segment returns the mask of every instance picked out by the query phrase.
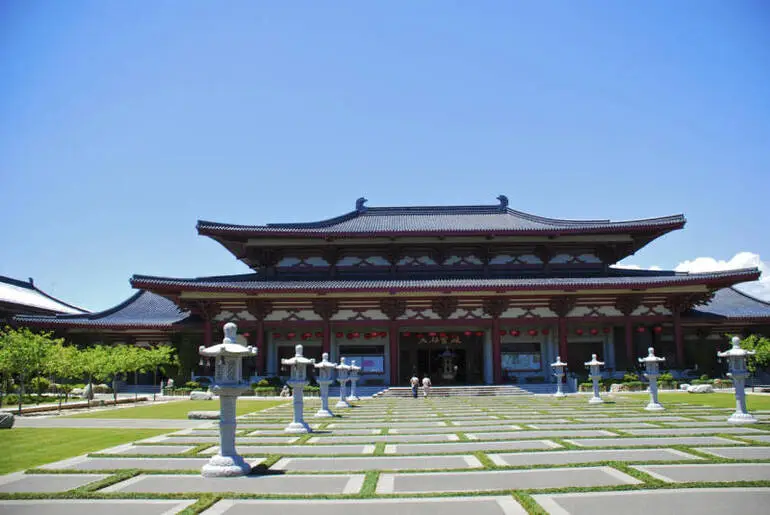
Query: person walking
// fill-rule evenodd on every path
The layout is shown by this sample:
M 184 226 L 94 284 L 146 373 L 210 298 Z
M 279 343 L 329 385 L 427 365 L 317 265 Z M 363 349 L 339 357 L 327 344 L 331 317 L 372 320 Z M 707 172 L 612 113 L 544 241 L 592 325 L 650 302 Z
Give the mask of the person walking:
M 432 384 L 430 378 L 426 374 L 423 378 L 422 382 L 423 388 L 423 394 L 424 398 L 428 398 Z
M 410 382 L 412 393 L 413 398 L 417 398 L 418 394 L 419 380 L 419 378 L 415 375 L 414 374 L 410 380 Z

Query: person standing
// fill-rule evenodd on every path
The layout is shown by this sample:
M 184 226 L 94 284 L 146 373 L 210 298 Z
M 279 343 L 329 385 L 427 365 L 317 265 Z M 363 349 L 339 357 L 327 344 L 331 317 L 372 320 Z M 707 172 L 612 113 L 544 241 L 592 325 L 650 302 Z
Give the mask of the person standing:
M 415 375 L 414 374 L 410 380 L 410 382 L 412 393 L 413 398 L 417 398 L 418 394 L 419 380 L 419 378 Z
M 422 382 L 423 388 L 423 394 L 424 398 L 428 398 L 432 384 L 430 378 L 426 374 L 423 378 Z

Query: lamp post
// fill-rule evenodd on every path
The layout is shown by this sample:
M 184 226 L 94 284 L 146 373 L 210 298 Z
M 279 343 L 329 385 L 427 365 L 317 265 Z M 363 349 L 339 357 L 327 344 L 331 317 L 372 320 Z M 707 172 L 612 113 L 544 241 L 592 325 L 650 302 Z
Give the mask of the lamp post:
M 219 424 L 220 436 L 219 453 L 211 457 L 208 463 L 202 467 L 201 473 L 205 477 L 225 477 L 246 475 L 250 473 L 252 467 L 236 452 L 235 445 L 236 415 L 236 401 L 238 396 L 249 388 L 248 383 L 242 381 L 242 358 L 246 356 L 253 356 L 257 355 L 257 349 L 251 346 L 245 347 L 236 343 L 237 327 L 234 323 L 227 323 L 224 327 L 225 336 L 222 343 L 211 347 L 199 346 L 199 352 L 201 356 L 214 358 L 215 370 L 213 392 L 219 396 L 220 402 L 220 420 Z
M 328 353 L 322 353 L 322 361 L 314 365 L 319 373 L 317 380 L 320 388 L 321 400 L 321 408 L 316 412 L 315 417 L 332 417 L 335 415 L 329 410 L 328 403 L 328 396 L 329 386 L 332 382 L 332 371 L 336 368 L 336 364 L 328 361 Z
M 361 370 L 361 367 L 357 366 L 355 360 L 352 360 L 350 366 L 349 379 L 351 383 L 350 392 L 349 396 L 347 398 L 348 401 L 359 400 L 359 398 L 356 393 L 356 385 L 359 379 L 360 379 L 359 374 Z
M 557 392 L 553 396 L 558 398 L 567 396 L 562 392 L 562 384 L 563 378 L 565 374 L 565 370 L 567 366 L 567 363 L 561 361 L 560 356 L 557 356 L 556 362 L 552 363 L 551 366 L 553 368 L 557 381 Z
M 645 375 L 650 380 L 650 401 L 644 409 L 648 411 L 662 411 L 666 409 L 658 402 L 658 390 L 657 379 L 659 376 L 659 364 L 666 359 L 662 357 L 655 356 L 653 347 L 649 347 L 647 356 L 643 358 L 638 358 L 639 362 L 644 364 L 646 368 Z
M 312 432 L 311 428 L 305 422 L 303 417 L 304 403 L 303 389 L 307 384 L 307 365 L 315 364 L 314 360 L 303 357 L 303 346 L 299 344 L 295 346 L 295 356 L 291 358 L 281 360 L 282 365 L 290 365 L 290 379 L 286 382 L 293 389 L 293 421 L 285 428 L 284 432 L 291 433 L 307 433 Z
M 740 338 L 736 336 L 732 338 L 732 348 L 724 352 L 717 352 L 718 357 L 723 357 L 728 358 L 728 363 L 730 371 L 728 374 L 732 379 L 734 384 L 736 403 L 736 411 L 726 421 L 736 424 L 745 424 L 756 423 L 757 419 L 747 411 L 745 395 L 745 380 L 748 374 L 747 367 L 747 357 L 755 354 L 755 351 L 749 351 L 741 348 L 740 343 Z
M 601 398 L 599 392 L 599 381 L 601 377 L 600 369 L 605 363 L 597 360 L 597 355 L 592 353 L 592 360 L 583 364 L 589 369 L 591 378 L 593 383 L 593 397 L 587 402 L 590 404 L 600 404 L 604 402 Z
M 345 363 L 345 357 L 340 357 L 340 363 L 336 367 L 338 373 L 337 380 L 340 385 L 340 393 L 339 400 L 335 406 L 337 408 L 350 408 L 350 404 L 346 401 L 345 397 L 345 385 L 348 379 L 348 375 L 350 371 L 350 366 Z

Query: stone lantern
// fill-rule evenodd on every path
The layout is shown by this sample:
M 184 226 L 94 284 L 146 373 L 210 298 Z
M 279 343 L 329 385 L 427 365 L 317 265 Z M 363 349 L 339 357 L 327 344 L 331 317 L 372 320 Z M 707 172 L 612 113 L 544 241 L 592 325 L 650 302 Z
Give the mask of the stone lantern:
M 303 418 L 304 402 L 303 389 L 308 384 L 307 375 L 307 365 L 315 365 L 315 360 L 303 357 L 303 346 L 299 344 L 295 346 L 295 356 L 291 358 L 281 360 L 281 365 L 290 365 L 290 379 L 286 382 L 293 389 L 293 421 L 283 430 L 288 433 L 308 433 L 312 431 Z
M 732 378 L 735 391 L 736 405 L 736 411 L 726 421 L 737 424 L 745 424 L 756 423 L 758 420 L 747 411 L 745 395 L 745 380 L 748 374 L 747 367 L 747 360 L 748 356 L 754 355 L 756 351 L 749 351 L 741 348 L 740 343 L 740 338 L 736 336 L 732 338 L 732 348 L 724 352 L 718 352 L 718 357 L 728 359 L 729 372 L 728 375 Z
M 565 374 L 565 370 L 567 366 L 567 363 L 561 361 L 560 356 L 557 356 L 556 361 L 550 365 L 554 369 L 554 374 L 557 380 L 557 392 L 552 396 L 557 397 L 566 397 L 562 390 L 562 382 Z
M 350 367 L 349 375 L 349 379 L 351 384 L 349 397 L 348 395 L 347 399 L 348 401 L 359 400 L 359 398 L 356 393 L 356 385 L 360 377 L 359 375 L 362 367 L 357 366 L 355 360 L 352 360 Z
M 349 374 L 351 367 L 345 363 L 345 357 L 341 357 L 339 365 L 336 366 L 337 372 L 338 372 L 337 379 L 340 385 L 340 395 L 339 400 L 335 406 L 337 408 L 351 408 L 350 404 L 346 401 L 345 390 L 345 385 L 348 379 Z
M 315 417 L 332 417 L 335 415 L 329 410 L 328 403 L 328 396 L 329 386 L 332 382 L 332 374 L 337 365 L 335 363 L 328 361 L 328 353 L 322 353 L 322 361 L 314 365 L 318 372 L 317 382 L 319 383 L 322 404 L 320 409 L 316 412 Z
M 592 354 L 592 360 L 584 363 L 584 364 L 590 373 L 590 377 L 593 383 L 593 397 L 587 402 L 590 404 L 600 404 L 604 402 L 601 398 L 599 392 L 599 380 L 602 378 L 600 369 L 605 363 L 598 361 L 596 354 Z
M 657 379 L 659 375 L 659 364 L 666 359 L 662 357 L 654 356 L 654 347 L 649 347 L 647 356 L 643 358 L 638 358 L 638 362 L 645 364 L 645 376 L 650 380 L 650 402 L 644 409 L 648 411 L 661 411 L 665 409 L 658 401 L 658 390 Z
M 213 358 L 215 370 L 213 392 L 219 396 L 220 402 L 220 445 L 219 453 L 211 458 L 207 464 L 202 467 L 202 476 L 207 477 L 224 477 L 246 475 L 250 473 L 252 467 L 235 451 L 236 411 L 236 401 L 238 396 L 249 389 L 248 383 L 242 380 L 242 358 L 248 356 L 255 356 L 258 350 L 253 347 L 245 347 L 236 343 L 237 327 L 234 323 L 227 323 L 224 327 L 225 336 L 222 343 L 211 347 L 199 346 L 199 354 L 204 357 Z

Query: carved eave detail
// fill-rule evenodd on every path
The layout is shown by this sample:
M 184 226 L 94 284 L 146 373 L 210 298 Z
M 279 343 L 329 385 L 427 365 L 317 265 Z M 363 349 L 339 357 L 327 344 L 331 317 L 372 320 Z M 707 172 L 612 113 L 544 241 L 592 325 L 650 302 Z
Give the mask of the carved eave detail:
M 458 306 L 458 299 L 454 297 L 450 297 L 441 297 L 433 300 L 431 304 L 433 312 L 443 319 L 448 319 L 456 310 Z
M 179 305 L 182 309 L 186 310 L 198 315 L 205 320 L 213 320 L 222 310 L 220 305 L 216 301 L 193 300 L 180 300 Z
M 397 319 L 405 314 L 407 307 L 407 303 L 405 299 L 390 298 L 380 299 L 380 310 L 392 321 Z
M 260 299 L 250 299 L 246 301 L 247 311 L 259 321 L 264 321 L 265 318 L 273 312 L 273 305 L 270 300 Z
M 482 307 L 484 314 L 496 319 L 498 318 L 507 310 L 510 303 L 509 299 L 502 297 L 489 297 L 482 299 Z
M 625 295 L 627 296 L 617 297 L 615 304 L 615 308 L 625 316 L 629 316 L 642 304 L 642 300 L 641 296 L 637 295 Z
M 707 292 L 672 296 L 667 299 L 664 306 L 674 313 L 683 313 L 696 306 L 707 304 L 713 299 L 716 292 L 712 291 Z
M 566 317 L 569 313 L 575 306 L 576 302 L 575 298 L 570 296 L 562 296 L 558 297 L 555 297 L 549 300 L 549 309 L 553 312 L 559 317 Z
M 339 302 L 334 299 L 313 299 L 313 311 L 325 321 L 329 321 L 333 316 L 339 312 Z

